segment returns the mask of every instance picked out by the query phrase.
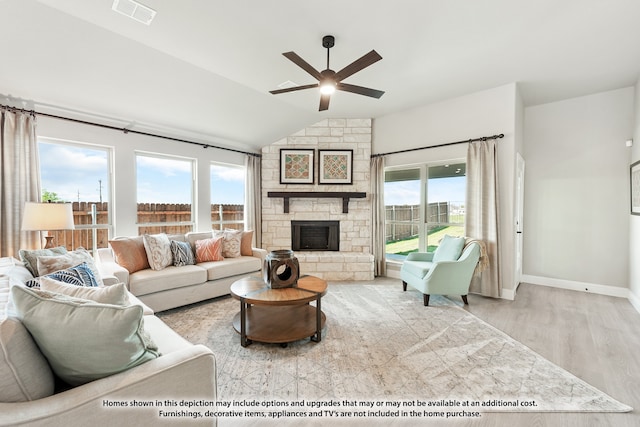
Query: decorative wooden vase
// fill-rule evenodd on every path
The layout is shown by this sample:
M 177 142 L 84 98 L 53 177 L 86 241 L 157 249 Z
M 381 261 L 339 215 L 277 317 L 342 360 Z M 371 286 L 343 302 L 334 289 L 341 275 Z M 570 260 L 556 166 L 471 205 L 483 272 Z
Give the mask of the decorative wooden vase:
M 263 274 L 264 280 L 270 288 L 274 289 L 291 287 L 295 287 L 299 278 L 299 264 L 298 259 L 294 256 L 294 252 L 290 250 L 273 250 L 266 256 L 263 267 Z

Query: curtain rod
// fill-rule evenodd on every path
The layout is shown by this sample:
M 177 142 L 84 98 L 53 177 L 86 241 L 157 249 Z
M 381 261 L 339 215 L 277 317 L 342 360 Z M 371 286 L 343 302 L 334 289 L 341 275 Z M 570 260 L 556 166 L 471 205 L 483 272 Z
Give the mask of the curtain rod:
M 460 141 L 445 143 L 431 146 L 415 148 L 384 153 L 374 154 L 371 155 L 371 158 L 379 157 L 389 155 L 408 152 L 441 147 L 459 144 L 466 143 L 481 141 L 485 141 L 493 139 L 499 139 L 504 137 L 504 134 L 498 134 L 496 135 L 488 136 L 471 139 Z
M 248 152 L 231 148 L 223 147 L 177 138 L 151 133 L 122 128 L 116 126 L 108 125 L 82 120 L 46 113 L 9 106 L 0 104 L 0 108 L 12 111 L 17 111 L 34 115 L 38 115 L 82 124 L 89 125 L 112 130 L 121 131 L 126 134 L 130 133 L 140 135 L 153 137 L 178 142 L 186 143 L 200 146 L 205 149 L 212 148 L 230 151 L 256 157 L 261 157 L 261 154 Z

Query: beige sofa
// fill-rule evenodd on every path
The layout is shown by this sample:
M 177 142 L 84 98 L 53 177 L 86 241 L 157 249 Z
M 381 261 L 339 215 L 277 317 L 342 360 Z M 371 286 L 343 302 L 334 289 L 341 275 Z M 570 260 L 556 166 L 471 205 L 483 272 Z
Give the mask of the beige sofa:
M 228 257 L 221 261 L 201 262 L 195 265 L 169 266 L 159 270 L 148 268 L 131 273 L 116 261 L 116 257 L 112 248 L 103 248 L 98 250 L 96 264 L 105 283 L 124 282 L 127 286 L 130 292 L 155 311 L 161 311 L 229 294 L 229 288 L 234 281 L 249 275 L 260 275 L 267 251 L 262 249 L 250 248 L 251 254 L 232 258 Z M 191 232 L 184 235 L 169 235 L 170 239 L 189 242 L 195 254 L 195 241 L 212 238 L 212 232 Z
M 213 353 L 206 346 L 190 344 L 154 315 L 152 310 L 133 297 L 132 302 L 143 306 L 144 328 L 158 347 L 161 356 L 119 373 L 71 388 L 60 386 L 59 382 L 54 386 L 54 375 L 31 335 L 18 318 L 10 300 L 9 287 L 23 286 L 25 281 L 33 277 L 18 260 L 4 258 L 0 264 L 0 381 L 2 388 L 0 395 L 5 396 L 0 402 L 0 426 L 96 426 L 128 425 L 143 426 L 172 425 L 217 425 L 216 417 L 205 415 L 206 411 L 215 412 L 215 406 L 197 408 L 181 406 L 171 408 L 163 407 L 166 400 L 193 402 L 214 402 L 216 398 L 216 365 Z M 160 410 L 201 412 L 202 418 L 195 419 L 186 412 L 181 416 L 160 416 Z M 147 406 L 133 405 L 139 402 L 146 402 Z

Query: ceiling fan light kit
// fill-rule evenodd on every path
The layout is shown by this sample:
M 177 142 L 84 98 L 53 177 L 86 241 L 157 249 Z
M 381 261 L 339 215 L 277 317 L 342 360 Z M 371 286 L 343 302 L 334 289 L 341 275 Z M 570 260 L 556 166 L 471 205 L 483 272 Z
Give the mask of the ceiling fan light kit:
M 323 37 L 322 42 L 322 46 L 327 49 L 327 68 L 321 72 L 318 71 L 299 56 L 293 52 L 286 52 L 282 54 L 319 81 L 315 84 L 304 85 L 269 91 L 274 95 L 277 94 L 301 90 L 313 88 L 319 88 L 321 94 L 319 111 L 323 111 L 328 109 L 331 94 L 338 90 L 354 93 L 379 99 L 384 93 L 384 91 L 343 83 L 341 82 L 348 77 L 382 59 L 382 58 L 374 49 L 337 72 L 331 70 L 329 64 L 330 54 L 329 49 L 335 45 L 335 37 L 328 35 Z

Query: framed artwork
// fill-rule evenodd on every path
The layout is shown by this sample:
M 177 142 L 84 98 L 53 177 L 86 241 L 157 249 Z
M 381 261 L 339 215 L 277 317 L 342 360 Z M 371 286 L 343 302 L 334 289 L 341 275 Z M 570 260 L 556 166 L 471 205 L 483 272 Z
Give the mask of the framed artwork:
M 637 161 L 630 166 L 630 192 L 631 214 L 634 215 L 640 215 L 640 161 Z
M 280 184 L 314 184 L 314 149 L 280 149 Z
M 319 150 L 319 184 L 352 184 L 353 168 L 353 150 Z

